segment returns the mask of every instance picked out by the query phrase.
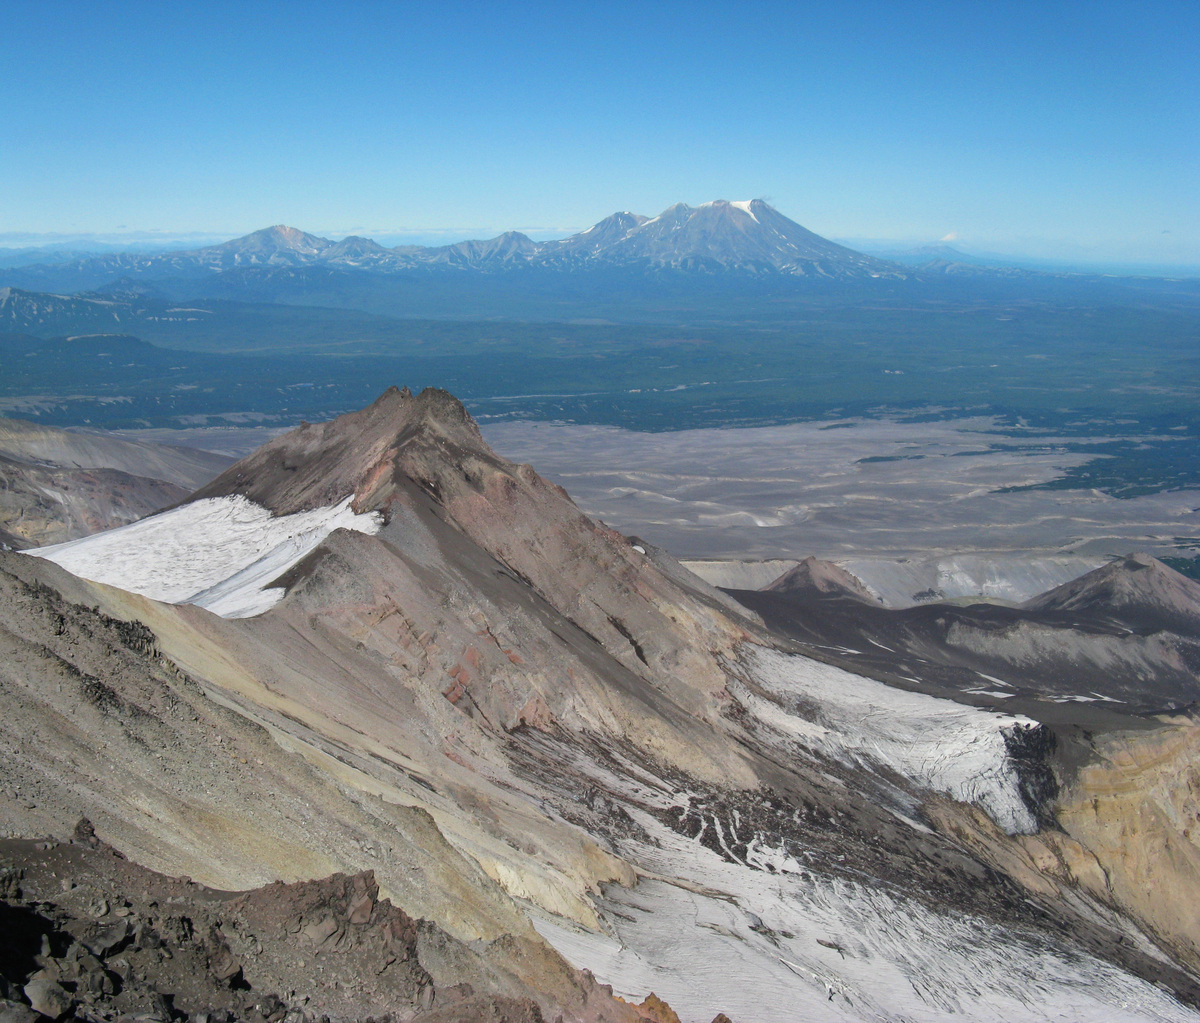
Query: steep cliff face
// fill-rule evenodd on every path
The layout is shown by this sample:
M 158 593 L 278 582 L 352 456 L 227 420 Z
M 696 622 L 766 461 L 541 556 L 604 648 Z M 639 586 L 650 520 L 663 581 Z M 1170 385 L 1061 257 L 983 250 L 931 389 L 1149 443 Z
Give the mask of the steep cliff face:
M 1200 724 L 1194 717 L 1176 717 L 1151 730 L 1104 736 L 1096 742 L 1095 761 L 1082 767 L 1060 795 L 1057 819 L 1063 830 L 1095 856 L 1104 876 L 1103 894 L 1138 918 L 1170 947 L 1190 969 L 1200 974 L 1200 853 Z
M 1007 836 L 976 809 L 939 800 L 926 808 L 939 827 L 1038 898 L 1078 902 L 1081 896 L 1092 903 L 1091 913 L 1123 928 L 1126 944 L 1141 947 L 1162 964 L 1165 954 L 1193 975 L 1200 971 L 1200 845 L 1197 840 L 1200 833 L 1200 725 L 1190 716 L 1162 720 L 1156 726 L 1098 736 L 1089 745 L 1086 763 L 1064 773 L 1064 786 L 1049 807 L 1052 823 L 1036 835 Z

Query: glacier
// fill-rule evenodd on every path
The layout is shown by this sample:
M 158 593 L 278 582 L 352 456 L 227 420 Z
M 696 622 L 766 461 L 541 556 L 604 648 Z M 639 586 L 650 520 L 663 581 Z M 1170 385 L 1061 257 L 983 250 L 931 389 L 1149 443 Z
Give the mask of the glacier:
M 22 552 L 52 561 L 78 576 L 169 603 L 198 605 L 226 618 L 247 618 L 266 612 L 283 597 L 283 589 L 268 585 L 311 552 L 338 527 L 374 535 L 383 523 L 378 513 L 355 514 L 349 497 L 335 505 L 279 516 L 241 495 L 200 499 L 118 528 L 60 544 Z

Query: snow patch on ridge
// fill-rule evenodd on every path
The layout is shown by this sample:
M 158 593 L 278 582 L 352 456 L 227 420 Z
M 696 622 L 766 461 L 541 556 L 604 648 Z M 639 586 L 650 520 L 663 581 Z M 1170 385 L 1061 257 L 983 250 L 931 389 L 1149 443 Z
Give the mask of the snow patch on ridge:
M 904 691 L 801 656 L 754 648 L 746 654 L 749 671 L 772 699 L 747 691 L 736 693 L 750 712 L 792 742 L 834 758 L 889 769 L 927 788 L 982 807 L 1008 834 L 1036 832 L 1036 820 L 1020 794 L 1020 780 L 1007 752 L 1006 732 L 1038 724 L 1028 717 L 990 711 L 919 693 Z
M 745 212 L 757 223 L 758 219 L 751 208 L 752 199 L 747 201 L 731 201 L 730 205 Z
M 317 547 L 335 529 L 344 528 L 374 535 L 382 525 L 379 513 L 355 514 L 349 497 L 336 505 L 278 517 L 241 495 L 198 500 L 121 527 L 73 541 L 23 552 L 53 561 L 77 576 L 134 592 L 163 602 L 195 604 L 227 618 L 250 617 L 265 612 L 283 597 L 283 588 L 264 588 Z

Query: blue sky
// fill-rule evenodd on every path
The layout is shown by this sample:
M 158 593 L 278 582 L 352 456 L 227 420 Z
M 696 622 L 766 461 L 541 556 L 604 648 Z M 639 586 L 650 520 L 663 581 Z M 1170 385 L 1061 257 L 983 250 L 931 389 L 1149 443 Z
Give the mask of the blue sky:
M 494 3 L 65 3 L 7 0 L 0 46 L 5 129 L 0 147 L 0 244 L 15 245 L 21 234 L 236 235 L 280 221 L 331 237 L 360 232 L 380 238 L 489 236 L 513 227 L 543 237 L 575 231 L 620 208 L 654 215 L 672 202 L 762 197 L 815 232 L 842 239 L 937 240 L 950 234 L 965 248 L 1086 259 L 1200 263 L 1200 5 L 1194 2 L 1007 2 L 581 3 L 507 5 Z

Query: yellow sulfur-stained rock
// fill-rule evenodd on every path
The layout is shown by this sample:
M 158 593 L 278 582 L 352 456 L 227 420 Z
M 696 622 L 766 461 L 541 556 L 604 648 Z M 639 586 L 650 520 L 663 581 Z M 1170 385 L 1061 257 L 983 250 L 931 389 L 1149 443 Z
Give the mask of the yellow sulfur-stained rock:
M 1063 844 L 1064 857 L 1071 856 L 1072 873 L 1091 891 L 1107 890 L 1114 901 L 1132 913 L 1195 969 L 1200 966 L 1200 850 L 1197 844 L 1200 806 L 1200 724 L 1190 718 L 1174 718 L 1155 730 L 1110 736 L 1097 743 L 1095 762 L 1083 767 L 1060 796 L 1057 819 L 1074 845 Z

